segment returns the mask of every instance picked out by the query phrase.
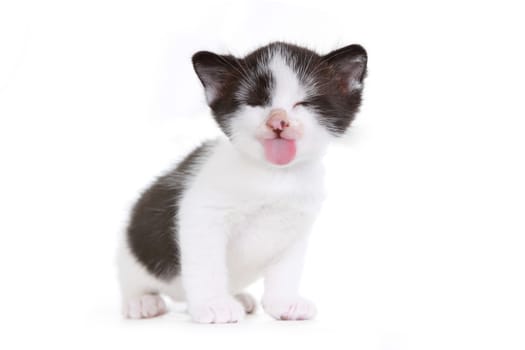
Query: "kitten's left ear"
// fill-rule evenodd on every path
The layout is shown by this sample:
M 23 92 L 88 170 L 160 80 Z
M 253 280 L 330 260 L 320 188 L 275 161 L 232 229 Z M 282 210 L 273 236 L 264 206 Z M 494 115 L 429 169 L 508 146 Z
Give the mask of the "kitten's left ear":
M 367 61 L 367 54 L 365 49 L 361 45 L 354 44 L 333 51 L 324 56 L 323 59 L 331 65 L 335 70 L 337 78 L 346 83 L 341 86 L 344 93 L 350 93 L 362 89 L 364 79 L 366 75 Z

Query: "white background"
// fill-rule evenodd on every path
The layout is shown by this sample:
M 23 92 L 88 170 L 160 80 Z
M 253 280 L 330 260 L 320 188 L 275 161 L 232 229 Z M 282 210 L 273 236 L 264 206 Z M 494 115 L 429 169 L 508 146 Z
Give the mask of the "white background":
M 81 1 L 0 1 L 0 292 L 1 348 L 70 348 L 157 349 L 229 348 L 454 349 L 523 349 L 525 345 L 525 111 L 524 104 L 525 62 L 523 13 L 518 2 L 377 2 L 368 1 L 208 2 L 196 1 Z M 191 323 L 185 313 L 172 313 L 160 319 L 133 322 L 120 319 L 114 251 L 129 208 L 141 189 L 200 141 L 218 132 L 204 103 L 203 92 L 190 64 L 191 53 L 203 49 L 242 55 L 263 44 L 278 39 L 305 45 L 324 53 L 349 43 L 362 43 L 369 52 L 369 71 L 362 110 L 347 136 L 331 149 L 326 159 L 328 198 L 314 231 L 303 284 L 303 293 L 317 302 L 320 313 L 314 322 L 275 322 L 261 312 L 238 325 L 201 326 Z

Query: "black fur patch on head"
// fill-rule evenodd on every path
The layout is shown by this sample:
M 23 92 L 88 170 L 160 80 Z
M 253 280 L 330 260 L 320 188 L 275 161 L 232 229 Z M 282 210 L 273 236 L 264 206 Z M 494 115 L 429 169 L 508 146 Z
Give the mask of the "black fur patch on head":
M 239 60 L 230 55 L 226 56 L 220 55 L 205 51 L 201 51 L 193 55 L 192 60 L 194 68 L 199 78 L 205 89 L 207 97 L 207 101 L 213 112 L 216 121 L 224 132 L 229 136 L 229 131 L 228 118 L 236 111 L 240 104 L 235 97 L 239 82 Z
M 363 81 L 366 75 L 367 53 L 361 45 L 350 45 L 331 52 L 325 56 L 321 56 L 310 50 L 297 46 L 284 43 L 274 43 L 269 45 L 283 57 L 288 65 L 297 75 L 301 82 L 308 92 L 304 101 L 300 101 L 301 105 L 316 112 L 319 118 L 319 123 L 327 128 L 329 132 L 336 136 L 344 133 L 354 118 L 360 106 L 363 85 Z
M 241 105 L 258 106 L 267 106 L 271 104 L 271 93 L 275 82 L 268 65 L 275 55 L 281 56 L 289 67 L 295 72 L 308 92 L 308 97 L 301 104 L 315 111 L 319 118 L 319 123 L 327 128 L 334 135 L 341 135 L 349 126 L 360 106 L 363 83 L 366 74 L 367 54 L 363 47 L 356 45 L 347 46 L 322 56 L 308 49 L 287 43 L 275 42 L 256 50 L 243 58 L 236 58 L 230 55 L 223 56 L 203 51 L 196 53 L 192 59 L 195 70 L 205 89 L 208 97 L 208 102 L 219 125 L 226 134 L 230 135 L 228 126 L 230 120 Z
M 185 184 L 190 177 L 194 176 L 203 160 L 209 153 L 212 143 L 205 143 L 189 154 L 176 168 L 160 178 L 142 194 L 132 211 L 131 219 L 127 228 L 127 240 L 129 248 L 136 259 L 152 274 L 161 279 L 169 280 L 180 273 L 180 251 L 177 242 L 179 201 L 185 190 Z
M 264 72 L 253 75 L 251 79 L 242 78 L 241 81 L 246 81 L 246 84 L 250 84 L 248 88 L 245 96 L 239 98 L 240 103 L 244 102 L 250 106 L 265 106 L 269 105 L 270 101 L 271 94 L 271 90 L 273 86 L 273 78 L 270 72 Z
M 363 47 L 356 45 L 351 45 L 337 50 L 333 51 L 326 55 L 321 57 L 318 70 L 312 73 L 313 77 L 317 82 L 316 92 L 312 96 L 307 99 L 307 103 L 320 115 L 320 123 L 328 128 L 331 133 L 335 135 L 339 135 L 345 132 L 357 113 L 361 104 L 363 84 L 366 75 L 367 61 L 367 54 Z
M 271 90 L 273 86 L 273 78 L 267 68 L 268 58 L 268 51 L 261 49 L 241 59 L 236 58 L 230 55 L 219 55 L 204 51 L 197 52 L 192 58 L 194 68 L 206 92 L 208 103 L 218 124 L 226 134 L 230 136 L 229 121 L 241 105 L 258 106 L 267 106 L 270 102 Z

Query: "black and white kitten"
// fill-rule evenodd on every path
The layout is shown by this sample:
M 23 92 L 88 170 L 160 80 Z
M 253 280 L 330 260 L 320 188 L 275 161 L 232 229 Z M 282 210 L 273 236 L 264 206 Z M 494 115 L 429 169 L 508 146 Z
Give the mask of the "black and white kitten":
M 301 320 L 314 318 L 316 311 L 314 304 L 300 296 L 298 292 L 303 261 L 309 232 L 323 200 L 323 170 L 321 159 L 329 142 L 344 133 L 359 108 L 367 62 L 367 52 L 359 45 L 346 46 L 323 56 L 302 47 L 276 42 L 260 48 L 243 58 L 198 51 L 193 57 L 194 68 L 204 88 L 208 104 L 219 126 L 227 137 L 207 142 L 193 151 L 174 169 L 160 178 L 144 192 L 134 207 L 124 241 L 119 253 L 119 274 L 123 300 L 123 313 L 130 318 L 149 318 L 165 313 L 166 307 L 161 295 L 187 301 L 189 313 L 194 321 L 204 323 L 236 322 L 255 309 L 256 303 L 243 289 L 260 277 L 264 278 L 263 309 L 276 319 Z

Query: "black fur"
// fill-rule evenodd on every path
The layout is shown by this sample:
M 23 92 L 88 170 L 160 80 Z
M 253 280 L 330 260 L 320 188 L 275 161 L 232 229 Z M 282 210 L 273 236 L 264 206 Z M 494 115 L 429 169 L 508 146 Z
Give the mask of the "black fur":
M 215 118 L 219 125 L 226 134 L 230 135 L 228 128 L 229 119 L 234 117 L 236 110 L 243 104 L 254 106 L 266 106 L 271 104 L 270 98 L 274 80 L 268 67 L 269 62 L 274 54 L 279 53 L 297 74 L 303 84 L 312 91 L 305 101 L 299 101 L 304 106 L 317 112 L 320 124 L 324 126 L 333 134 L 337 136 L 345 132 L 360 107 L 363 81 L 366 75 L 367 61 L 367 54 L 363 47 L 356 45 L 350 45 L 321 56 L 313 51 L 294 45 L 279 42 L 275 42 L 256 50 L 243 58 L 236 58 L 230 55 L 223 56 L 207 52 L 197 52 L 192 59 L 195 70 L 205 88 L 214 87 L 218 92 L 215 98 L 209 103 Z
M 212 144 L 208 143 L 202 145 L 189 154 L 177 167 L 160 178 L 142 194 L 132 211 L 131 219 L 127 229 L 128 246 L 135 257 L 151 274 L 168 281 L 180 273 L 180 267 L 179 248 L 177 244 L 177 233 L 178 227 L 177 220 L 179 201 L 185 190 L 185 182 L 198 171 L 199 166 L 207 155 Z
M 363 47 L 356 45 L 351 45 L 346 47 L 336 50 L 322 57 L 320 62 L 321 67 L 315 75 L 315 79 L 318 79 L 321 87 L 315 95 L 307 99 L 308 104 L 317 111 L 320 116 L 319 122 L 326 127 L 333 135 L 340 135 L 344 133 L 349 126 L 358 111 L 361 104 L 362 94 L 362 85 L 366 75 L 367 61 L 367 54 Z
M 216 121 L 224 132 L 229 136 L 228 120 L 232 113 L 236 111 L 241 103 L 235 97 L 239 82 L 238 80 L 239 72 L 239 60 L 231 55 L 218 55 L 204 50 L 193 55 L 192 60 L 194 68 L 201 82 L 205 88 L 214 90 L 218 94 L 211 100 L 207 100 L 213 112 Z
M 252 79 L 256 87 L 250 90 L 245 101 L 242 100 L 239 102 L 248 104 L 250 106 L 266 106 L 270 104 L 270 97 L 272 87 L 274 83 L 272 75 L 268 72 L 258 74 Z

